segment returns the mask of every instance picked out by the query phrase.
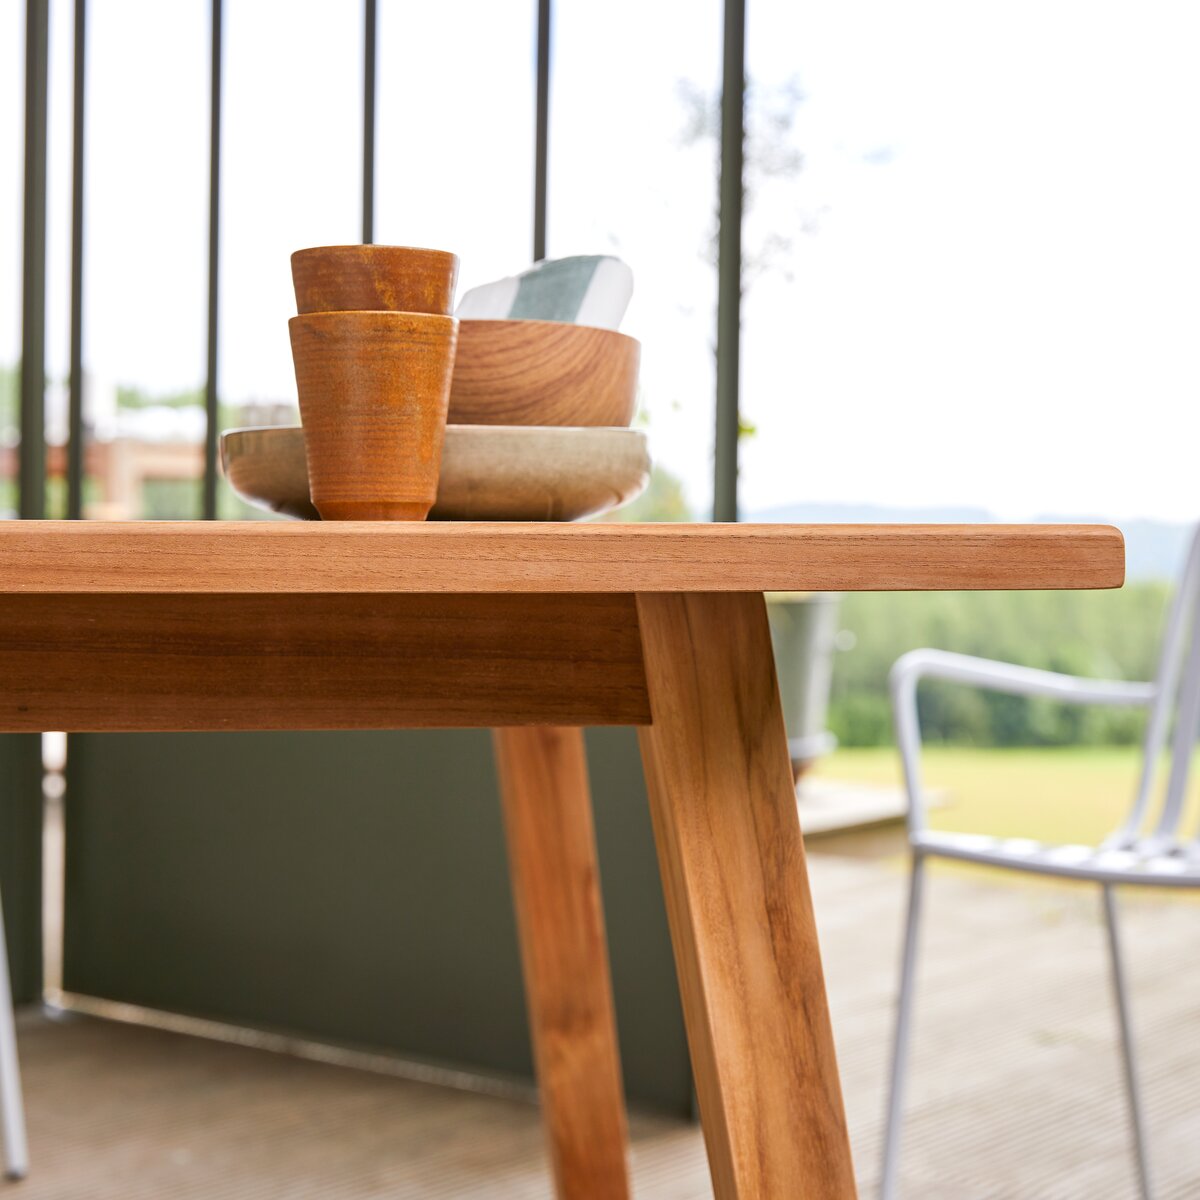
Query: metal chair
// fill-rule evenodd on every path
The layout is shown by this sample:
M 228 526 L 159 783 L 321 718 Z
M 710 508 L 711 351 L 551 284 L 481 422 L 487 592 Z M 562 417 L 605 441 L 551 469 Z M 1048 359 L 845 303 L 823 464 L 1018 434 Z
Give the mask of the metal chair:
M 1143 1200 L 1152 1198 L 1151 1177 L 1113 890 L 1120 884 L 1200 888 L 1200 829 L 1188 835 L 1181 827 L 1191 758 L 1200 726 L 1200 527 L 1192 536 L 1181 581 L 1169 613 L 1157 677 L 1153 683 L 1096 681 L 928 649 L 910 652 L 897 661 L 890 676 L 896 734 L 909 798 L 908 830 L 912 856 L 912 869 L 896 1022 L 880 1195 L 887 1200 L 895 1197 L 918 931 L 926 858 L 937 856 L 1101 884 L 1140 1192 Z M 926 828 L 920 761 L 920 733 L 916 700 L 919 681 L 931 677 L 1001 692 L 1053 698 L 1068 703 L 1149 707 L 1139 786 L 1130 812 L 1119 828 L 1098 846 L 1048 845 L 1029 840 L 932 831 Z M 1170 735 L 1170 772 L 1160 804 L 1155 802 L 1153 778 Z

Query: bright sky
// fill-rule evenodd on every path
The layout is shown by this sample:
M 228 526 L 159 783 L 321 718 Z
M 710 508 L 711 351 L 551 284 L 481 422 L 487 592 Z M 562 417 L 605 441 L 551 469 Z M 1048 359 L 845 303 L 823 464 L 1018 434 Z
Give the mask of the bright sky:
M 749 75 L 769 88 L 798 79 L 804 95 L 790 139 L 805 157 L 801 172 L 760 187 L 745 231 L 750 247 L 782 234 L 792 246 L 748 291 L 744 310 L 743 411 L 759 428 L 741 452 L 744 511 L 798 502 L 975 505 L 1012 519 L 1047 511 L 1188 519 L 1200 510 L 1195 480 L 1200 320 L 1200 75 L 1192 69 L 1200 16 L 1188 0 L 972 0 L 748 0 Z M 681 476 L 700 510 L 710 497 L 714 278 L 703 257 L 715 200 L 711 147 L 682 145 L 681 80 L 716 91 L 721 27 L 719 0 L 557 0 L 549 232 L 551 255 L 615 249 L 633 265 L 638 285 L 626 328 L 644 341 L 643 391 L 654 455 Z M 96 377 L 166 391 L 203 380 L 207 201 L 207 4 L 202 0 L 91 0 L 85 359 Z M 227 0 L 221 389 L 228 400 L 294 398 L 285 326 L 292 304 L 287 256 L 292 248 L 359 237 L 361 5 L 348 0 Z M 534 0 L 381 0 L 378 239 L 456 249 L 464 286 L 519 269 L 530 259 Z M 11 165 L 0 188 L 0 362 L 16 361 L 18 345 L 23 6 L 0 7 L 0 153 Z M 52 0 L 50 368 L 66 370 L 69 229 L 70 3 Z

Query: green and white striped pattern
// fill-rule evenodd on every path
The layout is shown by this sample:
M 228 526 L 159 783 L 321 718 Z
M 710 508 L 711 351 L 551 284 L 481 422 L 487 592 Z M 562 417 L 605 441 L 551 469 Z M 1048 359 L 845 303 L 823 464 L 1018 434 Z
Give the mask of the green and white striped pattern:
M 539 262 L 519 274 L 473 288 L 463 295 L 455 313 L 461 319 L 506 319 L 546 320 L 617 329 L 628 305 L 633 291 L 632 270 L 619 259 L 609 256 L 573 256 Z

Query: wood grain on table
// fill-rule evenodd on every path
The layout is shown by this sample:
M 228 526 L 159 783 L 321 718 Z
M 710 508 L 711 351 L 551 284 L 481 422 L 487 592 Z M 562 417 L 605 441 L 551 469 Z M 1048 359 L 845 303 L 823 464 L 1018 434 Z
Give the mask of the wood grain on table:
M 11 732 L 63 729 L 71 732 L 360 729 L 557 724 L 642 724 L 650 719 L 634 600 L 626 595 L 513 596 L 415 595 L 58 595 L 0 595 L 0 730 Z
M 1078 589 L 1119 587 L 1124 579 L 1124 544 L 1120 531 L 1104 525 L 854 525 L 462 523 L 96 522 L 0 522 L 0 593 L 65 593 L 684 592 L 838 590 Z

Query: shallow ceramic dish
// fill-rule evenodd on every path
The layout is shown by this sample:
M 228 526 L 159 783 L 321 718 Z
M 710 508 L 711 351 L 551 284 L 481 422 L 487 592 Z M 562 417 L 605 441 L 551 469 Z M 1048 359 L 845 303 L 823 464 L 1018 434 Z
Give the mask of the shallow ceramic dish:
M 640 494 L 648 483 L 650 466 L 644 433 L 637 430 L 601 428 L 470 426 L 448 425 L 446 431 L 437 499 L 429 518 L 448 520 L 578 520 L 620 507 Z M 296 426 L 251 428 L 227 431 L 221 437 L 221 459 L 225 477 L 238 495 L 256 507 L 301 519 L 318 519 L 309 495 L 303 429 Z
M 636 339 L 609 329 L 541 320 L 461 320 L 450 395 L 448 420 L 452 424 L 615 427 L 629 426 L 636 410 L 640 344 Z

